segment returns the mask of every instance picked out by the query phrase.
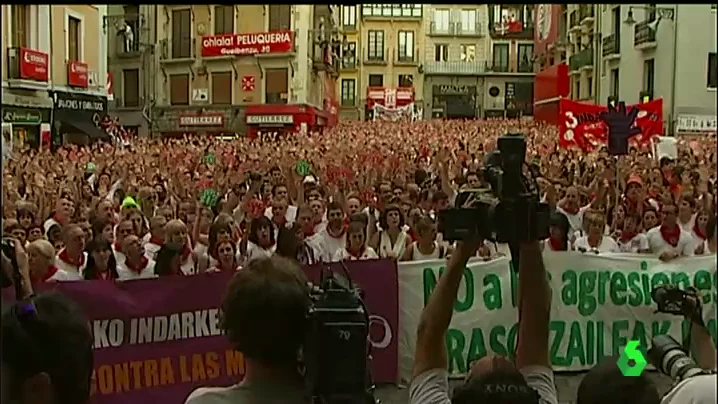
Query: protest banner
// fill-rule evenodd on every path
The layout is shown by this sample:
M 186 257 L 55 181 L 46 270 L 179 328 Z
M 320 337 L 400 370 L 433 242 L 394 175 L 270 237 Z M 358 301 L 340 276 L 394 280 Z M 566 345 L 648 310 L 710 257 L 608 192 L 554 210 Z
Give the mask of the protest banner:
M 563 149 L 574 146 L 588 152 L 599 146 L 607 144 L 608 129 L 600 114 L 607 111 L 607 106 L 579 102 L 561 98 L 559 102 L 560 120 L 559 118 L 560 133 L 559 144 Z M 634 125 L 640 129 L 641 133 L 629 139 L 629 145 L 651 145 L 652 138 L 663 134 L 663 99 L 657 99 L 645 103 L 626 106 L 627 112 L 634 108 L 639 109 Z
M 663 263 L 653 257 L 627 254 L 595 255 L 570 252 L 546 252 L 544 258 L 552 289 L 552 305 L 549 348 L 552 365 L 556 371 L 580 371 L 589 369 L 606 356 L 618 355 L 629 339 L 638 339 L 645 350 L 654 335 L 669 334 L 680 342 L 688 329 L 681 318 L 664 314 L 656 314 L 650 293 L 654 285 L 671 283 L 683 287 L 694 286 L 703 295 L 704 318 L 715 340 L 716 336 L 716 256 L 682 258 L 671 263 Z M 517 334 L 517 317 L 518 279 L 507 257 L 489 261 L 471 261 L 464 272 L 454 308 L 454 315 L 446 337 L 450 375 L 463 376 L 467 370 L 467 364 L 487 354 L 511 355 L 515 350 Z M 400 318 L 399 351 L 399 372 L 401 381 L 409 380 L 416 342 L 416 331 L 423 308 L 447 262 L 440 260 L 399 264 Z
M 80 306 L 88 317 L 94 340 L 93 404 L 115 404 L 132 402 L 136 404 L 181 403 L 193 389 L 203 386 L 227 386 L 242 380 L 244 373 L 244 361 L 242 355 L 232 349 L 222 334 L 219 321 L 221 300 L 231 273 L 209 273 L 186 277 L 172 277 L 121 282 L 91 281 L 44 284 L 41 290 L 55 290 L 68 296 Z M 372 369 L 374 380 L 381 383 L 394 383 L 397 379 L 398 292 L 396 264 L 391 260 L 349 261 L 347 267 L 353 281 L 365 291 L 365 304 L 371 315 Z M 317 280 L 320 266 L 304 269 L 310 279 Z

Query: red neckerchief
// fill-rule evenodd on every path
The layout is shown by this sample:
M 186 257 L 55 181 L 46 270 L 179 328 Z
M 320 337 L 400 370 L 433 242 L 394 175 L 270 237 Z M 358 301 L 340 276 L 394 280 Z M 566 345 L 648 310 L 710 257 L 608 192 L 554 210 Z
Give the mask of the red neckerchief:
M 704 231 L 701 230 L 698 224 L 697 220 L 696 220 L 693 227 L 693 231 L 701 240 L 705 240 L 706 239 L 706 235 Z
M 222 263 L 218 259 L 218 266 L 217 264 L 218 269 L 222 272 L 233 272 L 237 270 L 238 267 L 239 266 L 235 263 L 232 268 L 227 268 L 223 267 Z
M 665 225 L 661 225 L 659 229 L 663 240 L 672 246 L 677 247 L 680 236 L 681 230 L 680 226 L 675 225 L 673 229 L 668 229 Z
M 305 238 L 307 238 L 313 236 L 315 233 L 313 225 L 310 229 L 304 229 L 303 232 Z
M 358 251 L 354 250 L 349 247 L 346 248 L 346 249 L 350 256 L 351 256 L 357 259 L 360 259 L 363 255 L 366 249 L 365 245 L 364 247 L 363 245 Z
M 281 217 L 273 216 L 273 223 L 279 228 L 286 226 L 287 221 L 286 216 Z
M 624 242 L 625 243 L 630 241 L 637 235 L 637 231 L 629 232 L 622 230 L 620 234 L 620 241 Z
M 344 227 L 348 227 L 350 223 L 350 218 L 347 216 L 346 215 L 343 221 L 343 225 Z
M 64 225 L 65 220 L 63 220 L 56 214 L 55 213 L 52 217 L 52 219 L 59 223 L 59 224 Z
M 339 233 L 335 235 L 329 226 L 326 227 L 327 234 L 331 237 L 337 239 L 343 237 L 348 227 L 349 226 L 342 225 L 342 227 Z
M 600 246 L 602 239 L 602 237 L 599 238 L 598 241 L 597 245 L 593 246 L 591 242 L 590 243 L 590 239 L 587 235 L 586 239 L 588 246 L 588 247 L 592 248 L 596 248 L 596 249 Z
M 577 206 L 569 208 L 566 207 L 564 202 L 561 207 L 565 212 L 571 215 L 576 215 L 579 211 L 580 208 Z
M 260 247 L 266 250 L 271 249 L 273 246 L 274 248 L 275 242 L 270 242 L 267 244 L 258 244 Z
M 148 243 L 151 243 L 159 246 L 163 245 L 164 242 L 162 238 L 153 236 L 152 235 Z
M 129 259 L 126 259 L 125 264 L 130 270 L 138 274 L 142 272 L 147 266 L 149 262 L 148 258 L 142 255 L 139 266 L 135 266 Z
M 47 269 L 45 273 L 45 274 L 40 277 L 35 277 L 33 280 L 33 284 L 36 284 L 46 282 L 59 271 L 59 268 L 55 265 L 50 265 Z
M 412 229 L 409 229 L 408 233 L 407 233 L 408 235 L 411 239 L 411 241 L 417 241 L 417 236 L 416 232 Z
M 85 261 L 85 256 L 81 253 L 79 260 L 76 261 L 71 258 L 65 248 L 63 248 L 60 252 L 58 256 L 58 258 L 67 264 L 70 265 L 74 266 L 78 268 L 82 267 Z
M 92 279 L 95 280 L 113 280 L 117 277 L 111 271 L 107 270 L 105 271 L 97 271 Z
M 181 255 L 181 262 L 185 262 L 186 260 L 190 255 L 192 251 L 186 243 L 185 243 L 182 248 Z
M 549 243 L 553 251 L 561 251 L 565 250 L 562 240 L 559 239 L 553 236 L 549 236 Z
M 115 251 L 120 252 L 122 252 L 121 245 L 122 244 L 118 241 L 115 241 L 114 246 Z

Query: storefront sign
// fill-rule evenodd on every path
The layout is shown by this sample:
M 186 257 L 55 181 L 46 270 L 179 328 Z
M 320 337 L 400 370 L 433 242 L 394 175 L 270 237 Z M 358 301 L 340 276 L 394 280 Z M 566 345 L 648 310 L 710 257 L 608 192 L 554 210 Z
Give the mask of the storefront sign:
M 2 114 L 2 118 L 3 122 L 6 122 L 21 125 L 39 125 L 42 121 L 42 115 L 41 111 L 34 109 L 5 108 L 3 107 Z
M 676 132 L 716 132 L 717 128 L 716 116 L 696 115 L 679 115 L 676 125 Z
M 247 118 L 247 124 L 270 125 L 288 125 L 294 123 L 294 119 L 293 115 L 248 115 Z
M 281 53 L 292 52 L 294 40 L 294 35 L 293 31 L 287 30 L 282 31 L 275 31 L 255 33 L 229 34 L 225 34 L 206 36 L 202 37 L 202 57 L 233 56 Z
M 90 111 L 93 112 L 105 112 L 107 109 L 107 103 L 99 98 L 94 100 L 88 99 L 82 99 L 76 98 L 70 95 L 70 97 L 62 96 L 63 97 L 58 96 L 56 99 L 56 108 L 60 110 Z
M 367 106 L 372 108 L 375 103 L 382 105 L 389 108 L 397 108 L 405 106 L 413 102 L 414 100 L 414 89 L 405 87 L 394 88 L 372 87 L 367 87 Z
M 25 79 L 46 82 L 48 81 L 48 71 L 49 59 L 48 54 L 38 51 L 26 48 L 19 48 L 19 71 L 20 79 Z
M 78 61 L 68 61 L 67 69 L 68 77 L 68 85 L 74 87 L 87 88 L 89 84 L 88 75 L 88 66 L 86 63 Z
M 224 114 L 216 113 L 218 114 L 189 115 L 184 115 L 179 117 L 179 126 L 222 126 L 224 123 Z
M 433 90 L 435 94 L 448 95 L 467 95 L 476 93 L 476 86 L 456 85 L 434 85 Z

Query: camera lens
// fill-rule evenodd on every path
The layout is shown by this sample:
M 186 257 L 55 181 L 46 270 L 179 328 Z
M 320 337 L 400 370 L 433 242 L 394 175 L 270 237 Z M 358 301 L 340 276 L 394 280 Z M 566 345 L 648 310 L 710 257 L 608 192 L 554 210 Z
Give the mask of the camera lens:
M 653 337 L 652 346 L 647 352 L 650 362 L 655 366 L 663 373 L 674 379 L 682 380 L 702 373 L 703 371 L 683 350 L 676 340 L 666 334 Z

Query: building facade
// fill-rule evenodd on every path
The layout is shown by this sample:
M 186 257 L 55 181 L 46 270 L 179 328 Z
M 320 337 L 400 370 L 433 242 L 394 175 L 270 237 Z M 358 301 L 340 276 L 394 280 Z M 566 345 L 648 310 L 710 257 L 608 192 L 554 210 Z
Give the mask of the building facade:
M 698 122 L 698 127 L 711 125 L 715 132 L 717 70 L 716 59 L 716 6 L 709 4 L 695 5 L 681 4 L 654 8 L 638 5 L 601 6 L 598 20 L 602 38 L 602 63 L 598 67 L 600 71 L 600 100 L 612 96 L 629 104 L 636 103 L 645 98 L 663 98 L 665 129 L 670 134 L 691 131 L 692 122 Z
M 151 112 L 151 132 L 167 134 L 232 132 L 237 133 L 280 132 L 323 127 L 333 122 L 336 111 L 333 61 L 331 49 L 319 56 L 315 54 L 317 40 L 329 49 L 334 42 L 320 39 L 313 27 L 322 26 L 322 32 L 331 30 L 334 19 L 331 6 L 323 5 L 159 5 L 157 13 L 156 77 Z
M 600 81 L 595 79 L 594 71 L 595 60 L 599 60 L 598 52 L 601 47 L 599 41 L 601 37 L 597 31 L 595 21 L 595 9 L 598 5 L 590 4 L 568 4 L 566 10 L 568 23 L 566 33 L 566 51 L 570 75 L 570 98 L 574 100 L 601 103 L 602 101 L 598 98 Z
M 424 103 L 424 89 L 425 32 L 424 15 L 426 7 L 420 4 L 364 4 L 342 6 L 339 15 L 340 32 L 344 41 L 342 50 L 338 91 L 337 97 L 341 101 L 340 113 L 343 119 L 371 119 L 375 103 L 390 108 L 404 107 L 412 103 L 421 111 Z
M 97 126 L 107 113 L 106 82 L 106 53 L 102 24 L 106 11 L 105 5 L 3 5 L 2 56 L 3 86 L 2 109 L 3 133 L 13 133 L 14 144 L 37 146 L 44 144 L 58 146 L 66 142 L 85 142 L 91 138 L 107 136 Z
M 548 4 L 538 4 L 535 8 L 536 23 L 535 28 L 535 54 L 538 70 L 534 82 L 534 119 L 555 124 L 559 124 L 559 101 L 564 98 L 569 98 L 571 86 L 569 76 L 569 69 L 567 62 L 568 35 L 567 31 L 568 23 L 568 5 Z

